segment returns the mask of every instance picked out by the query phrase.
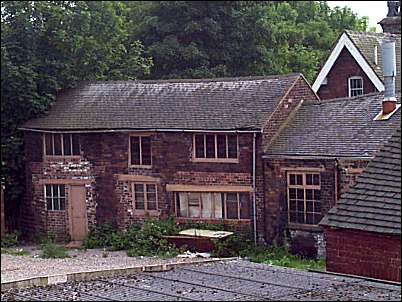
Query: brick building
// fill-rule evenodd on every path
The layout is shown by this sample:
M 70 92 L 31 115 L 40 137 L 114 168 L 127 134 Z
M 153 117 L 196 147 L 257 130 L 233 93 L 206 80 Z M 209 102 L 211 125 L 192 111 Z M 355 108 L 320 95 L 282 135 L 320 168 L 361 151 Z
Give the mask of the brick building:
M 345 31 L 337 40 L 319 73 L 312 87 L 321 99 L 329 99 L 343 97 L 351 97 L 385 90 L 384 89 L 384 77 L 382 67 L 382 59 L 381 44 L 385 41 L 391 40 L 396 42 L 396 63 L 397 67 L 396 82 L 396 91 L 401 92 L 401 19 L 399 5 L 398 1 L 388 1 L 389 11 L 388 16 L 380 22 L 383 28 L 383 33 Z
M 328 271 L 365 276 L 401 282 L 401 131 L 400 126 L 389 141 L 369 164 L 367 168 L 359 177 L 356 184 L 342 197 L 334 208 L 330 210 L 320 224 L 324 229 L 326 240 L 326 267 Z
M 307 242 L 309 238 L 320 256 L 326 252 L 322 229 L 318 225 L 319 221 L 336 203 L 341 194 L 347 191 L 381 147 L 389 138 L 401 122 L 401 114 L 399 105 L 385 120 L 374 120 L 382 110 L 383 93 L 374 93 L 358 97 L 329 100 L 318 102 L 305 102 L 292 117 L 281 132 L 270 145 L 264 146 L 263 167 L 265 186 L 265 232 L 268 240 L 286 234 L 294 241 L 303 241 Z M 397 97 L 400 102 L 400 93 Z
M 303 100 L 319 100 L 300 73 L 285 76 L 256 77 L 250 78 L 153 81 L 133 81 L 84 83 L 75 88 L 62 92 L 47 116 L 27 122 L 21 129 L 25 132 L 27 195 L 23 205 L 22 223 L 24 232 L 32 235 L 37 232 L 54 233 L 59 239 L 72 240 L 82 240 L 89 228 L 106 221 L 112 221 L 122 230 L 135 221 L 142 221 L 146 216 L 163 217 L 174 215 L 177 221 L 195 220 L 233 224 L 241 230 L 253 229 L 255 238 L 263 241 L 265 236 L 264 187 L 262 164 L 262 144 L 268 144 Z

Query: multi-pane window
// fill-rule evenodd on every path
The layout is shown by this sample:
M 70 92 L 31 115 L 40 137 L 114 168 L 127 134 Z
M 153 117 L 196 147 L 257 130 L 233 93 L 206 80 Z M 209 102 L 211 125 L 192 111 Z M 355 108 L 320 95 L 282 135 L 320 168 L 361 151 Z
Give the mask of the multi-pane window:
M 363 94 L 363 78 L 358 76 L 353 76 L 348 79 L 349 94 L 349 98 L 350 97 L 361 95 Z
M 45 155 L 52 156 L 75 156 L 80 155 L 80 146 L 79 139 L 78 135 L 74 134 L 45 134 L 44 137 L 45 151 Z
M 44 185 L 44 193 L 47 206 L 47 210 L 52 211 L 61 210 L 65 210 L 65 185 L 54 184 Z
M 191 192 L 178 192 L 176 195 L 176 212 L 178 217 L 193 218 L 216 219 L 250 219 L 251 215 L 251 209 L 249 193 L 236 193 L 238 192 L 223 193 L 207 192 L 209 193 Z
M 133 183 L 132 186 L 133 195 L 134 209 L 137 210 L 150 211 L 157 210 L 157 197 L 156 184 Z
M 150 166 L 151 164 L 151 137 L 149 136 L 130 136 L 130 164 L 132 165 L 145 166 Z
M 322 217 L 321 211 L 320 190 L 320 173 L 288 173 L 288 218 L 290 223 L 313 224 L 313 225 L 318 224 Z
M 238 140 L 237 135 L 227 134 L 198 134 L 194 136 L 194 157 L 197 159 L 238 159 Z

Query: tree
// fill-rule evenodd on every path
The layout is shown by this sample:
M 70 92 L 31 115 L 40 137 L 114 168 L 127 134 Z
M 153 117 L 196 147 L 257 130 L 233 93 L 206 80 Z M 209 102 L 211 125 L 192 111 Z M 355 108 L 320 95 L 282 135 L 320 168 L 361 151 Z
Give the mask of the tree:
M 6 185 L 6 210 L 13 212 L 17 217 L 18 201 L 23 198 L 24 180 L 22 133 L 16 129 L 26 120 L 43 115 L 55 99 L 55 93 L 61 89 L 74 86 L 77 81 L 86 80 L 117 80 L 134 79 L 149 73 L 152 65 L 151 59 L 143 56 L 143 45 L 137 40 L 129 40 L 125 19 L 125 6 L 122 2 L 77 1 L 2 1 L 1 6 L 1 149 L 2 179 Z
M 359 18 L 348 8 L 331 8 L 323 1 L 166 1 L 141 3 L 127 3 L 129 19 L 136 20 L 137 25 L 132 27 L 131 33 L 132 37 L 142 40 L 149 55 L 153 57 L 154 67 L 148 78 L 189 78 L 280 74 L 292 72 L 301 72 L 311 81 L 317 72 L 321 61 L 328 52 L 338 35 L 345 29 L 360 30 L 364 31 L 367 27 L 367 18 Z

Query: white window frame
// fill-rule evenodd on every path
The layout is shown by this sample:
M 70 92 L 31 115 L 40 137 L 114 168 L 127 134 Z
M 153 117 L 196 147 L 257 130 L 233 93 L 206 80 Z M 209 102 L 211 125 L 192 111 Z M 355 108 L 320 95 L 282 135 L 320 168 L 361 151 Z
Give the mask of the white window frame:
M 59 211 L 63 212 L 66 210 L 66 185 L 62 184 L 44 184 L 44 195 L 46 210 L 54 212 L 55 211 Z M 52 205 L 51 209 L 48 209 L 47 204 L 47 197 L 48 199 L 46 192 L 47 194 L 46 186 L 50 186 L 51 190 L 51 195 Z M 60 200 L 63 199 L 64 199 L 64 209 L 55 209 L 54 199 L 57 197 L 59 200 L 59 206 L 60 204 Z M 64 190 L 65 194 L 63 197 L 60 195 L 60 186 L 64 186 Z M 57 196 L 54 195 L 53 188 L 54 185 L 56 185 L 58 189 L 57 190 Z
M 80 154 L 73 155 L 73 149 L 74 151 L 73 142 L 73 133 L 44 133 L 43 136 L 43 153 L 44 157 L 57 157 L 76 158 L 80 158 Z M 54 135 L 56 134 L 60 134 L 61 140 L 60 144 L 61 148 L 61 155 L 55 155 L 54 140 Z M 65 155 L 64 148 L 64 135 L 69 135 L 70 137 L 70 155 Z M 52 149 L 52 153 L 54 154 L 47 154 L 46 151 L 46 135 L 51 135 Z M 79 138 L 78 139 L 78 145 L 79 153 L 81 153 L 81 146 Z
M 145 182 L 133 182 L 131 183 L 132 195 L 132 202 L 133 210 L 137 213 L 143 213 L 141 214 L 148 213 L 155 213 L 159 211 L 158 194 L 158 187 L 157 183 Z M 137 209 L 136 207 L 135 192 L 135 185 L 143 185 L 144 187 L 144 209 Z M 147 192 L 148 194 L 147 187 L 149 185 L 154 185 L 155 187 L 156 208 L 156 209 L 149 210 L 148 207 L 148 201 Z
M 307 203 L 306 190 L 309 189 L 316 190 L 320 190 L 320 196 L 322 191 L 321 188 L 321 173 L 314 172 L 308 171 L 304 172 L 300 171 L 288 171 L 287 176 L 287 191 L 288 223 L 291 224 L 314 226 L 318 224 L 310 224 L 306 223 L 307 221 Z M 295 222 L 290 220 L 290 189 L 303 189 L 303 205 L 304 223 Z M 306 178 L 306 174 L 319 175 L 319 185 L 307 185 Z M 302 185 L 295 184 L 294 186 L 290 184 L 290 175 L 302 175 Z M 310 212 L 314 215 L 318 213 L 322 215 L 322 207 L 321 208 L 321 212 L 314 212 L 316 211 Z M 322 200 L 321 197 L 319 202 L 322 206 Z
M 151 134 L 130 134 L 129 137 L 129 155 L 128 153 L 129 161 L 129 167 L 151 168 L 152 168 L 152 141 Z M 131 137 L 139 137 L 140 155 L 140 164 L 132 164 L 131 155 Z M 142 137 L 149 137 L 150 139 L 150 159 L 151 163 L 149 165 L 145 165 L 143 164 L 142 149 Z
M 239 137 L 237 134 L 217 133 L 209 133 L 201 134 L 197 133 L 199 134 L 193 134 L 193 145 L 192 160 L 195 162 L 214 162 L 235 163 L 239 163 Z M 218 135 L 224 135 L 226 138 L 226 158 L 219 158 L 218 155 L 218 144 L 217 139 Z M 213 158 L 207 158 L 206 155 L 207 144 L 206 143 L 206 136 L 214 136 L 215 157 Z M 236 137 L 236 153 L 237 157 L 235 158 L 229 158 L 228 136 L 230 135 L 235 135 Z M 196 136 L 203 136 L 204 140 L 204 156 L 203 158 L 199 157 L 196 157 Z
M 363 77 L 359 76 L 353 76 L 348 78 L 348 93 L 349 97 L 353 97 L 357 96 L 365 94 L 364 93 L 364 84 Z M 361 88 L 352 88 L 351 85 L 352 80 L 360 80 L 361 82 Z M 360 89 L 362 93 L 354 96 L 352 96 L 352 91 L 357 91 L 359 90 L 360 92 Z

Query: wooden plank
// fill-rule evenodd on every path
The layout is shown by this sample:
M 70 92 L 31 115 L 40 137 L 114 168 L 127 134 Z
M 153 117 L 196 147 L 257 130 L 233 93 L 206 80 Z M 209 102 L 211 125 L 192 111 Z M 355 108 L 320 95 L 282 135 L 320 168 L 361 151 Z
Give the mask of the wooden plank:
M 40 179 L 38 183 L 43 185 L 46 184 L 56 184 L 75 185 L 83 185 L 90 184 L 95 181 L 94 180 L 88 179 Z
M 167 191 L 176 192 L 252 192 L 253 190 L 251 186 L 229 185 L 190 185 L 172 184 L 168 184 L 166 185 L 166 189 Z
M 124 181 L 143 182 L 160 182 L 160 178 L 151 176 L 139 175 L 118 174 L 116 174 L 116 175 L 118 180 L 120 181 Z

